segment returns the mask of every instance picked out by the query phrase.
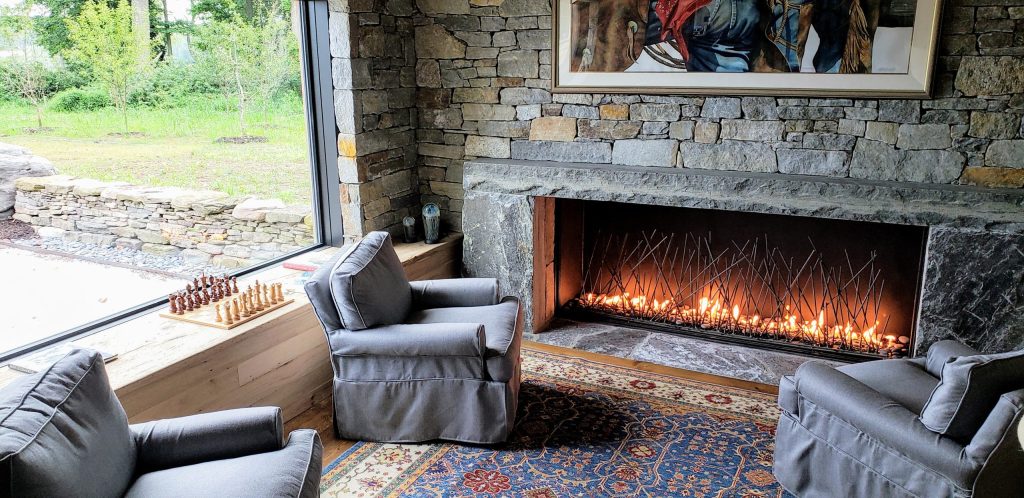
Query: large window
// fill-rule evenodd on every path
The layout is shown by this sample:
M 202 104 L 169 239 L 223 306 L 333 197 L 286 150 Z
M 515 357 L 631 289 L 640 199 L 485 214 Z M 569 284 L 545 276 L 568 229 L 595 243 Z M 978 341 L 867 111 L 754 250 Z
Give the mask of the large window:
M 0 359 L 102 327 L 135 312 L 156 306 L 198 275 L 242 274 L 303 250 L 338 239 L 336 159 L 326 27 L 326 2 L 143 0 L 0 0 L 0 281 Z

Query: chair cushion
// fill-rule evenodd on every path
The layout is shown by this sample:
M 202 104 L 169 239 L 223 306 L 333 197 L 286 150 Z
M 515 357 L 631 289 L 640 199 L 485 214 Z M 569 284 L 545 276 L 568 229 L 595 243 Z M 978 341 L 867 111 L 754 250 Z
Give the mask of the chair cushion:
M 333 266 L 330 279 L 330 288 L 343 328 L 350 330 L 361 330 L 380 325 L 390 325 L 401 323 L 410 311 L 412 298 L 411 289 L 402 265 L 393 247 L 390 234 L 383 232 L 371 232 Z
M 322 462 L 322 446 L 314 430 L 297 430 L 292 432 L 285 447 L 281 450 L 228 459 L 218 460 L 152 472 L 141 475 L 127 492 L 126 498 L 216 497 L 220 498 L 245 497 L 319 497 L 318 487 Z
M 926 359 L 926 368 L 930 374 L 936 377 L 941 377 L 942 369 L 947 362 L 951 361 L 960 356 L 972 356 L 980 354 L 980 352 L 972 348 L 957 341 L 951 340 L 943 340 L 935 343 L 930 346 L 927 352 Z
M 330 279 L 335 266 L 340 260 L 346 257 L 357 245 L 350 244 L 341 248 L 327 261 L 314 271 L 310 277 L 304 284 L 304 289 L 311 303 L 313 310 L 327 333 L 342 328 L 342 323 L 330 289 Z
M 1024 350 L 999 354 L 962 356 L 943 364 L 941 379 L 932 392 L 920 415 L 921 422 L 932 431 L 943 434 L 961 442 L 969 441 L 990 413 L 1001 395 L 1024 387 Z
M 100 353 L 87 350 L 74 350 L 46 370 L 24 377 L 0 390 L 0 476 L 10 482 L 2 485 L 0 496 L 43 497 L 68 496 L 121 496 L 129 486 L 134 472 L 136 455 L 125 412 L 111 389 Z
M 927 401 L 929 394 L 938 383 L 938 379 L 930 374 L 917 363 L 902 359 L 871 361 L 861 363 L 841 366 L 837 369 L 900 404 L 916 414 L 920 414 L 923 407 Z
M 506 297 L 497 305 L 468 307 L 434 308 L 415 311 L 405 320 L 409 323 L 476 323 L 483 324 L 486 341 L 486 360 L 488 373 L 493 380 L 505 382 L 511 379 L 519 359 L 521 335 L 517 333 L 521 319 L 518 299 Z

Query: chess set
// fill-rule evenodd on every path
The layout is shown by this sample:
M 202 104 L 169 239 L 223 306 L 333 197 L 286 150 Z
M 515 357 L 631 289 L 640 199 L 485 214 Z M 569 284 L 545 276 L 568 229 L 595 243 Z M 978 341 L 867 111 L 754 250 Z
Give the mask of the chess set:
M 282 283 L 267 284 L 256 281 L 242 290 L 239 286 L 236 276 L 208 276 L 204 274 L 196 278 L 181 291 L 168 295 L 168 310 L 159 314 L 163 317 L 228 330 L 271 312 L 293 302 L 292 298 L 285 298 Z

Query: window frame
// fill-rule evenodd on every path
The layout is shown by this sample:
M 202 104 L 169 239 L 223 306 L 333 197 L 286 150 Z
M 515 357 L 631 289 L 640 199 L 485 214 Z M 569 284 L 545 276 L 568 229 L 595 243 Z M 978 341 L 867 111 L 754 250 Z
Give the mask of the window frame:
M 298 14 L 303 103 L 306 110 L 308 154 L 310 163 L 315 241 L 313 245 L 238 271 L 225 273 L 236 276 L 245 276 L 279 264 L 293 257 L 329 246 L 340 246 L 344 243 L 342 214 L 340 200 L 340 180 L 338 166 L 337 132 L 333 100 L 333 86 L 328 28 L 329 16 L 327 0 L 298 0 Z M 82 338 L 131 320 L 165 305 L 167 299 L 163 296 L 16 348 L 0 353 L 0 366 L 13 359 L 71 339 Z

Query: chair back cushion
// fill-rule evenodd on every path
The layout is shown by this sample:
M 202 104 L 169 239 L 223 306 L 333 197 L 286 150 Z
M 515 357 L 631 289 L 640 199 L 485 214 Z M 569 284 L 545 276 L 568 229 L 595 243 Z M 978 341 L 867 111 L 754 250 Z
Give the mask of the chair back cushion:
M 4 479 L 0 496 L 39 497 L 74 496 L 123 496 L 133 478 L 136 454 L 125 411 L 111 390 L 101 355 L 90 350 L 74 350 L 46 370 L 19 379 L 0 391 L 0 474 Z
M 341 248 L 327 261 L 316 269 L 304 285 L 304 289 L 310 301 L 316 315 L 327 333 L 342 328 L 342 323 L 330 289 L 330 280 L 335 266 L 339 260 L 347 257 L 348 253 L 355 249 L 356 244 L 350 244 Z
M 381 325 L 392 325 L 400 323 L 405 319 L 411 308 L 412 292 L 403 267 L 393 247 L 390 234 L 383 232 L 371 232 L 334 265 L 330 280 L 330 288 L 343 328 L 350 330 L 361 330 Z
M 929 429 L 964 443 L 972 438 L 996 404 L 1001 395 L 1024 387 L 1024 350 L 1006 353 L 985 355 L 959 356 L 943 365 L 939 384 L 935 387 L 921 412 L 920 420 Z

